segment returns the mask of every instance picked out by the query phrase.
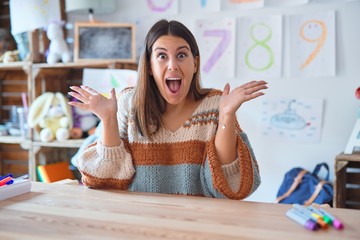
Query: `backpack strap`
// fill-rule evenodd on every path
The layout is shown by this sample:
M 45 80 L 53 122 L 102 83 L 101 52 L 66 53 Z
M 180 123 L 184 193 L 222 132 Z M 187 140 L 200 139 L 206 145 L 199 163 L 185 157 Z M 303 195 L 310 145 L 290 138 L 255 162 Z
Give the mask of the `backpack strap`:
M 276 199 L 276 203 L 278 203 L 289 196 L 297 187 L 300 184 L 303 177 L 307 172 L 306 170 L 303 170 L 298 173 L 298 174 L 294 179 L 294 181 L 292 185 L 290 187 L 287 192 L 280 196 Z
M 319 194 L 323 187 L 323 185 L 328 181 L 322 180 L 316 185 L 316 186 L 314 191 L 310 198 L 304 202 L 304 205 L 307 206 L 311 205 Z
M 325 162 L 321 163 L 320 163 L 316 165 L 312 173 L 313 175 L 318 177 L 318 174 L 321 168 L 324 167 L 326 169 L 327 173 L 325 177 L 325 180 L 328 181 L 329 181 L 329 167 L 327 163 Z

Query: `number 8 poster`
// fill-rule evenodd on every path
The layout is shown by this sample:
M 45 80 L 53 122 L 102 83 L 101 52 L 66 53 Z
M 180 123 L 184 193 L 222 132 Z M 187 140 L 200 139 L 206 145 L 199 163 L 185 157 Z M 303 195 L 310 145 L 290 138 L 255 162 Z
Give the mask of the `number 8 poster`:
M 282 69 L 282 15 L 272 15 L 274 16 L 250 17 L 245 17 L 239 18 L 238 31 L 238 39 L 237 43 L 238 49 L 238 76 L 246 78 L 280 78 Z
M 290 17 L 289 31 L 290 35 L 290 75 L 293 77 L 306 77 L 329 76 L 335 76 L 335 12 L 328 12 L 326 13 L 318 13 L 315 15 L 295 15 Z

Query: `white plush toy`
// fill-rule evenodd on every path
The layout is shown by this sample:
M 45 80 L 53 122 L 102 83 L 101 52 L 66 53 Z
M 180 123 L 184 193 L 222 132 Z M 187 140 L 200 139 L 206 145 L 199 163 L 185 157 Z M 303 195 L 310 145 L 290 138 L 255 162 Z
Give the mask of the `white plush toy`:
M 50 23 L 47 29 L 47 36 L 50 41 L 49 50 L 47 57 L 47 63 L 52 64 L 57 63 L 60 59 L 63 63 L 67 63 L 71 61 L 71 54 L 67 45 L 64 39 L 62 27 L 62 24 L 56 23 Z
M 28 115 L 28 123 L 29 127 L 34 128 L 39 131 L 39 136 L 40 140 L 44 142 L 48 142 L 56 139 L 59 141 L 63 141 L 70 138 L 70 131 L 73 125 L 71 109 L 67 103 L 68 101 L 66 97 L 60 92 L 55 93 L 47 92 L 36 98 L 30 107 Z

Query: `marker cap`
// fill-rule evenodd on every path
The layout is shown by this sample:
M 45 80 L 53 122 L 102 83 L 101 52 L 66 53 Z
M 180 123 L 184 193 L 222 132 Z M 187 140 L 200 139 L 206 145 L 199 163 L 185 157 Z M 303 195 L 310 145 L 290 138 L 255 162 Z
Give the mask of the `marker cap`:
M 342 223 L 337 219 L 334 219 L 333 222 L 333 226 L 337 229 L 343 229 L 344 227 Z
M 304 226 L 306 228 L 313 231 L 318 229 L 319 228 L 318 224 L 311 220 L 310 220 L 306 221 L 306 222 Z

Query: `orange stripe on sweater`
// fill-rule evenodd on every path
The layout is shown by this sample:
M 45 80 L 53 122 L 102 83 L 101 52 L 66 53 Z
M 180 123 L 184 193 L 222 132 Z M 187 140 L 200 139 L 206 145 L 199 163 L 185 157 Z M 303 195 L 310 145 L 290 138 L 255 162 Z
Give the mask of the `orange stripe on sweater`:
M 134 163 L 134 165 L 166 165 L 189 164 L 202 164 L 205 158 L 205 150 L 206 144 L 201 141 L 188 141 L 186 142 L 173 143 L 151 144 L 131 143 L 129 147 L 130 147 Z
M 102 189 L 110 189 L 127 190 L 133 179 L 134 178 L 129 179 L 125 179 L 105 178 L 99 178 L 91 175 L 83 171 L 81 171 L 82 175 L 82 181 L 85 186 L 89 186 L 93 188 Z

